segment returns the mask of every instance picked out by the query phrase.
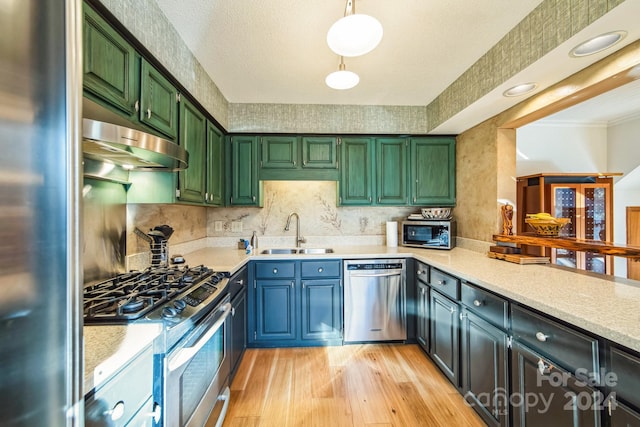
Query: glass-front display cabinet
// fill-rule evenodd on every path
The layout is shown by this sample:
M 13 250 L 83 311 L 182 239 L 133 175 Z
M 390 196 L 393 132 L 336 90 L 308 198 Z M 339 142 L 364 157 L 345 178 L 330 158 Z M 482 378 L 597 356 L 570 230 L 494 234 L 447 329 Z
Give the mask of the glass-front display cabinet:
M 560 232 L 560 236 L 588 240 L 611 242 L 613 238 L 613 174 L 594 174 L 590 175 L 574 174 L 540 174 L 530 176 L 518 177 L 516 216 L 516 226 L 519 234 L 532 231 L 525 222 L 526 214 L 542 212 L 546 212 L 555 217 L 571 219 L 571 223 L 564 226 Z M 535 246 L 523 246 L 524 251 L 529 254 L 549 256 L 552 262 L 559 265 L 605 274 L 613 274 L 613 264 L 612 257 L 601 254 L 564 249 L 553 249 Z

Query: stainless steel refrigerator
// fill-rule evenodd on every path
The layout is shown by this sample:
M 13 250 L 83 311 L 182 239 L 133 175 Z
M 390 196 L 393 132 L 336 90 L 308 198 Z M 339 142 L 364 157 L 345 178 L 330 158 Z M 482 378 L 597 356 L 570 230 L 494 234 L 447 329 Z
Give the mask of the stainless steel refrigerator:
M 82 425 L 82 367 L 80 294 L 82 275 L 80 223 L 81 179 L 79 131 L 81 89 L 81 3 L 76 0 L 0 0 L 0 359 L 0 426 L 65 426 Z

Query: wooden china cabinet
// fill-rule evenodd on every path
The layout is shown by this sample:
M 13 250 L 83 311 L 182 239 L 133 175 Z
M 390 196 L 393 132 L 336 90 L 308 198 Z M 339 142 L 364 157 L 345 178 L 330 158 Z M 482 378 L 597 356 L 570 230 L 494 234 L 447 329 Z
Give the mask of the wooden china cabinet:
M 520 234 L 533 231 L 525 222 L 526 214 L 542 212 L 550 213 L 553 217 L 571 218 L 571 223 L 562 228 L 559 236 L 596 241 L 611 242 L 613 238 L 613 176 L 620 175 L 616 173 L 596 174 L 541 174 L 517 177 L 517 198 L 516 221 L 518 233 Z M 559 248 L 548 248 L 537 246 L 523 246 L 523 250 L 528 254 L 550 256 L 553 263 L 564 266 L 605 274 L 613 274 L 612 257 L 599 253 L 579 251 Z

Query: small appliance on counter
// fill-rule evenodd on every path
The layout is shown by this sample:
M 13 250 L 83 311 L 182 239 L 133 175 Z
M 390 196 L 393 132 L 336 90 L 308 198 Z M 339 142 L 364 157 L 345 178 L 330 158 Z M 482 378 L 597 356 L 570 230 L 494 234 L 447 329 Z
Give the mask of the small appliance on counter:
M 451 214 L 451 208 L 423 208 L 420 214 L 411 214 L 406 220 L 402 222 L 401 233 L 401 246 L 438 249 L 451 249 L 455 247 L 456 233 L 456 223 Z

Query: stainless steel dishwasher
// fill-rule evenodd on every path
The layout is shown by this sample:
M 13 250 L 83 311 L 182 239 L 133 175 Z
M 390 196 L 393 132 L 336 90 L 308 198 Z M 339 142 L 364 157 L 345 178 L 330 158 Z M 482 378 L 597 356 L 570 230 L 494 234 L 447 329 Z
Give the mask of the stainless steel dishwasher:
M 406 325 L 406 259 L 375 259 L 373 260 L 344 260 L 344 269 L 345 292 L 344 299 L 344 342 L 350 342 L 407 340 Z

